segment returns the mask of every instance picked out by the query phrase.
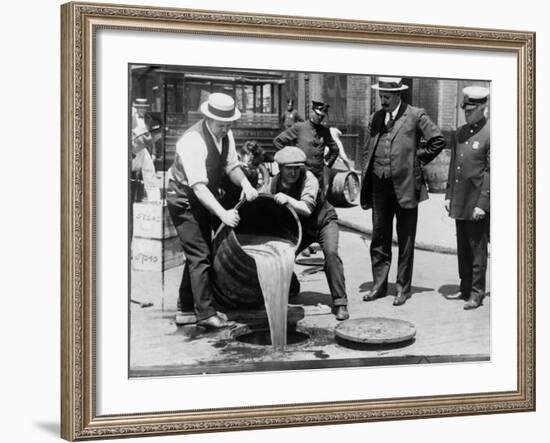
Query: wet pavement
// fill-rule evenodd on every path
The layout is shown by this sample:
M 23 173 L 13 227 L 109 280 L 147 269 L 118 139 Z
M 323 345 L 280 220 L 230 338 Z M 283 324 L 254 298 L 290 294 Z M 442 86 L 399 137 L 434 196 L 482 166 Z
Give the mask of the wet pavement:
M 413 283 L 413 295 L 405 305 L 397 307 L 392 305 L 395 286 L 390 284 L 389 296 L 372 302 L 363 302 L 362 297 L 373 284 L 368 247 L 370 242 L 369 236 L 342 228 L 340 235 L 340 254 L 344 264 L 350 318 L 381 317 L 405 320 L 412 323 L 416 329 L 416 337 L 401 344 L 372 345 L 349 342 L 335 337 L 334 329 L 339 323 L 331 312 L 330 296 L 324 274 L 318 265 L 322 262 L 322 253 L 318 252 L 306 261 L 310 266 L 296 265 L 296 271 L 301 283 L 301 293 L 289 300 L 289 332 L 295 343 L 290 342 L 284 351 L 274 351 L 270 345 L 256 344 L 265 341 L 267 326 L 265 311 L 225 311 L 230 318 L 238 322 L 235 328 L 218 332 L 210 332 L 191 325 L 179 326 L 175 323 L 177 291 L 182 271 L 180 266 L 164 272 L 132 271 L 132 298 L 143 303 L 153 303 L 149 308 L 131 303 L 130 376 L 161 376 L 191 374 L 310 369 L 316 368 L 429 363 L 488 360 L 490 355 L 490 294 L 479 309 L 467 311 L 462 309 L 463 302 L 446 298 L 458 290 L 457 255 L 416 250 Z M 394 247 L 390 282 L 395 280 L 397 251 Z M 252 332 L 257 334 L 253 338 L 246 335 Z

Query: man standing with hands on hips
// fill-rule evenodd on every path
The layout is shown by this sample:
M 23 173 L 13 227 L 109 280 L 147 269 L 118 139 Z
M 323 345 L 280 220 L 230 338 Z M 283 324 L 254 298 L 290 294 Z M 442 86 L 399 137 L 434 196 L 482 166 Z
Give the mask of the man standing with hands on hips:
M 306 166 L 318 180 L 320 189 L 319 196 L 321 200 L 325 200 L 328 189 L 328 168 L 331 168 L 337 159 L 339 154 L 339 150 L 338 146 L 332 137 L 329 128 L 321 124 L 328 112 L 329 105 L 319 101 L 313 100 L 310 116 L 307 121 L 295 123 L 277 136 L 273 142 L 275 149 L 280 150 L 287 146 L 295 146 L 303 150 L 306 155 Z M 329 149 L 325 156 L 325 147 Z
M 466 124 L 458 128 L 452 147 L 445 203 L 445 207 L 451 217 L 456 220 L 457 240 L 457 249 L 460 283 L 460 292 L 454 297 L 466 300 L 464 310 L 474 309 L 480 306 L 485 295 L 490 221 L 489 217 L 490 203 L 490 130 L 486 115 L 489 90 L 485 87 L 471 86 L 463 89 L 463 102 L 461 106 L 464 112 Z
M 375 112 L 370 116 L 367 131 L 367 140 L 364 153 L 362 183 L 360 199 L 363 209 L 372 209 L 373 232 L 370 250 L 373 276 L 373 288 L 363 297 L 363 301 L 371 301 L 387 295 L 388 277 L 391 263 L 393 219 L 396 218 L 399 251 L 396 287 L 398 291 L 392 305 L 403 305 L 411 295 L 414 250 L 418 213 L 418 204 L 428 198 L 422 171 L 422 167 L 434 159 L 445 146 L 445 141 L 440 130 L 423 109 L 411 106 L 401 100 L 401 93 L 409 87 L 403 84 L 401 78 L 387 77 L 380 77 L 378 84 L 372 86 L 379 94 L 382 109 Z M 422 137 L 426 142 L 425 146 L 419 145 Z
M 240 222 L 238 212 L 233 209 L 225 210 L 218 201 L 222 175 L 227 174 L 233 183 L 242 188 L 243 196 L 247 201 L 254 200 L 259 195 L 249 182 L 240 167 L 231 126 L 241 115 L 232 97 L 222 93 L 214 93 L 199 107 L 204 117 L 188 129 L 177 142 L 175 160 L 169 171 L 169 187 L 167 191 L 168 208 L 178 234 L 186 259 L 185 265 L 179 292 L 179 302 L 183 311 L 194 310 L 198 325 L 206 328 L 217 329 L 230 326 L 234 323 L 227 321 L 227 316 L 215 310 L 211 277 L 212 253 L 211 249 L 212 233 L 212 216 L 217 217 L 225 225 L 234 228 Z

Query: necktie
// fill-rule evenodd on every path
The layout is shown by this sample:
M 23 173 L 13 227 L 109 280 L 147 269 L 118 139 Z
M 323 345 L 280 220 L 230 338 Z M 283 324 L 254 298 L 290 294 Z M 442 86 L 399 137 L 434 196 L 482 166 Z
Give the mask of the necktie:
M 387 131 L 391 131 L 393 127 L 394 123 L 394 119 L 393 118 L 392 113 L 388 113 L 388 120 L 386 124 L 386 127 Z

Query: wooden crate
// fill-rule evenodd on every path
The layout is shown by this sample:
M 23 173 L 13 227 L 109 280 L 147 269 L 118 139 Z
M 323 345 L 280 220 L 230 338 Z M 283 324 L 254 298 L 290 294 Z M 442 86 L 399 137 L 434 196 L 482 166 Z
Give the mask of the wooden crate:
M 133 216 L 134 222 L 133 233 L 134 237 L 154 239 L 164 239 L 177 236 L 177 232 L 171 220 L 167 206 L 164 201 L 152 202 L 144 202 L 134 203 L 133 210 Z
M 155 239 L 134 237 L 132 241 L 132 265 L 134 270 L 143 271 L 154 271 L 161 272 L 182 265 L 185 260 L 178 237 L 174 237 L 165 239 Z

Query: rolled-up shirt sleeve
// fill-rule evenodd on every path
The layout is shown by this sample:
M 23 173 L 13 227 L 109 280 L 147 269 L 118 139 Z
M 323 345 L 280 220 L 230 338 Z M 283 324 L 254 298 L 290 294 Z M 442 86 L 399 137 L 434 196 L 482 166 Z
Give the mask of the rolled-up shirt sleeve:
M 197 132 L 190 132 L 180 139 L 176 146 L 176 151 L 178 159 L 181 163 L 187 180 L 187 185 L 191 187 L 199 183 L 208 184 L 206 166 L 207 148 L 205 142 Z
M 233 169 L 241 165 L 236 151 L 236 145 L 232 131 L 230 130 L 227 135 L 229 142 L 227 158 L 225 169 L 225 171 L 228 175 Z
M 310 171 L 306 171 L 306 176 L 300 198 L 301 201 L 305 203 L 308 207 L 310 211 L 313 211 L 316 203 L 317 196 L 319 189 L 319 185 L 318 181 L 314 175 Z

